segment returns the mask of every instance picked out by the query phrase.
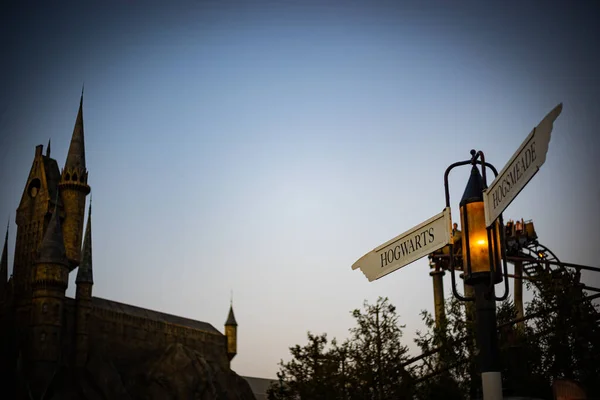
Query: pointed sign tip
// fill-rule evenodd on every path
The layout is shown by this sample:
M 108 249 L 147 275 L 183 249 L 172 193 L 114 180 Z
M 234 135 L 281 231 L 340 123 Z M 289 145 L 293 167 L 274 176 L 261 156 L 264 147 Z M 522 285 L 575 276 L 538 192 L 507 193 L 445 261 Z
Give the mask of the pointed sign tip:
M 561 113 L 563 108 L 563 104 L 562 102 L 558 104 L 550 113 L 552 116 L 552 120 L 555 121 Z
M 563 107 L 563 103 L 560 103 L 550 111 L 538 125 L 536 128 L 538 129 L 544 125 L 547 124 L 553 125 L 554 123 L 560 115 L 562 111 Z M 552 130 L 551 127 L 550 130 Z
M 563 107 L 563 103 L 562 102 L 560 103 L 555 107 L 555 112 L 556 110 L 557 114 L 560 114 L 562 111 Z

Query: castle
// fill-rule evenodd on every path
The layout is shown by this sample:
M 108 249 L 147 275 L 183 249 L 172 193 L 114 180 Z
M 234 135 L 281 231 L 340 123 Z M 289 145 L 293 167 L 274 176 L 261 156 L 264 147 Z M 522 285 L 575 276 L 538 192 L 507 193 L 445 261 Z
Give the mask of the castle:
M 0 263 L 0 314 L 1 374 L 16 387 L 12 390 L 15 394 L 22 390 L 44 392 L 50 387 L 57 370 L 66 368 L 73 370 L 84 368 L 93 352 L 111 357 L 115 364 L 142 359 L 149 354 L 174 343 L 181 344 L 202 354 L 207 360 L 228 370 L 237 350 L 237 325 L 231 305 L 223 334 L 207 323 L 167 314 L 92 296 L 93 283 L 91 201 L 84 233 L 86 198 L 90 192 L 85 155 L 82 94 L 65 165 L 60 172 L 57 161 L 50 157 L 50 142 L 44 156 L 42 144 L 36 147 L 33 162 L 16 215 L 17 230 L 13 272 L 8 280 L 8 227 Z M 66 296 L 70 273 L 76 271 L 76 295 L 73 299 Z

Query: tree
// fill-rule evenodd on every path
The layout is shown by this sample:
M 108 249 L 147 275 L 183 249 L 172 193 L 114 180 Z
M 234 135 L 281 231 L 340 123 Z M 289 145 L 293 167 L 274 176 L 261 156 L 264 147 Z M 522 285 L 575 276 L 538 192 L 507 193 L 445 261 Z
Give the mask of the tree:
M 351 312 L 356 321 L 356 326 L 350 330 L 351 338 L 340 345 L 334 338 L 327 349 L 326 333 L 319 336 L 308 333 L 309 344 L 302 346 L 297 345 L 289 349 L 293 359 L 286 363 L 280 362 L 279 383 L 272 386 L 268 392 L 269 400 L 292 399 L 338 399 L 342 400 L 365 399 L 381 400 L 409 398 L 412 376 L 401 364 L 406 360 L 407 347 L 401 344 L 402 326 L 399 325 L 395 307 L 389 303 L 387 298 L 379 298 L 375 305 L 364 303 L 364 310 L 357 309 Z
M 286 363 L 281 360 L 278 376 L 280 383 L 270 387 L 268 391 L 268 398 L 272 400 L 287 399 L 305 399 L 324 400 L 337 398 L 340 386 L 338 369 L 336 363 L 334 346 L 334 353 L 325 350 L 328 341 L 326 334 L 314 335 L 308 332 L 308 344 L 304 346 L 297 345 L 289 349 L 293 359 Z
M 545 274 L 540 274 L 534 285 L 528 284 L 528 288 L 534 288 L 534 298 L 527 306 L 527 314 L 538 314 L 529 324 L 528 349 L 536 347 L 539 354 L 536 364 L 530 367 L 549 384 L 554 380 L 563 378 L 578 381 L 586 388 L 590 397 L 600 396 L 600 384 L 597 378 L 600 374 L 600 328 L 598 324 L 599 312 L 592 303 L 584 298 L 585 294 L 579 280 L 578 273 L 564 269 L 556 269 L 552 271 L 547 269 Z
M 446 302 L 446 320 L 436 325 L 431 313 L 425 310 L 421 313 L 428 331 L 424 333 L 418 331 L 416 341 L 425 356 L 417 368 L 421 382 L 416 389 L 418 399 L 435 399 L 441 397 L 451 399 L 464 399 L 468 397 L 480 397 L 481 382 L 477 357 L 477 348 L 472 335 L 473 325 L 466 316 L 468 304 L 451 297 Z M 539 357 L 539 350 L 534 343 L 525 341 L 527 333 L 521 332 L 513 322 L 516 318 L 516 310 L 511 300 L 505 300 L 497 305 L 497 323 L 499 327 L 499 345 L 505 394 L 534 395 L 547 392 L 550 386 L 529 369 Z
M 472 328 L 472 324 L 466 317 L 465 304 L 452 297 L 446 301 L 445 319 L 437 326 L 431 313 L 425 310 L 420 313 L 428 330 L 425 332 L 417 331 L 415 341 L 425 356 L 415 368 L 418 372 L 419 379 L 425 380 L 416 387 L 416 397 L 423 400 L 444 398 L 460 400 L 465 399 L 470 390 L 472 373 L 476 367 L 474 352 L 473 340 L 469 334 Z
M 473 334 L 473 323 L 468 304 L 460 302 L 452 297 L 446 302 L 446 318 L 437 326 L 431 313 L 423 310 L 421 314 L 427 328 L 426 332 L 418 332 L 415 341 L 423 353 L 410 361 L 407 357 L 407 347 L 401 343 L 403 325 L 399 325 L 395 307 L 385 298 L 380 297 L 374 305 L 364 301 L 364 308 L 351 311 L 356 323 L 350 330 L 351 337 L 340 346 L 334 338 L 329 344 L 325 333 L 319 336 L 308 333 L 308 345 L 289 348 L 293 358 L 288 363 L 280 362 L 279 382 L 269 390 L 269 399 L 317 400 L 322 399 L 344 400 L 439 399 L 461 400 L 481 396 L 481 383 Z M 497 304 L 497 319 L 504 394 L 551 399 L 551 382 L 562 377 L 582 383 L 591 398 L 600 397 L 600 346 L 599 312 L 585 296 L 574 274 L 563 270 L 555 275 L 541 274 L 533 289 L 534 298 L 527 306 L 526 315 L 533 316 L 522 329 L 514 323 L 517 311 L 510 299 Z
M 403 325 L 399 325 L 395 306 L 389 303 L 388 299 L 379 297 L 375 305 L 364 302 L 364 311 L 357 309 L 351 312 L 356 321 L 356 326 L 349 330 L 352 334 L 349 346 L 349 353 L 353 361 L 355 378 L 353 392 L 357 398 L 380 400 L 410 398 L 410 390 L 413 377 L 401 364 L 407 359 L 407 347 L 401 343 Z

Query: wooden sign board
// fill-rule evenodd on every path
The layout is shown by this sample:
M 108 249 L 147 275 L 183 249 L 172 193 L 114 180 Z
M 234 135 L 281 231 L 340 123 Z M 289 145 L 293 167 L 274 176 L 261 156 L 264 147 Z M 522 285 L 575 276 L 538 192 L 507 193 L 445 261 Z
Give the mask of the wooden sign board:
M 488 228 L 517 196 L 545 162 L 554 122 L 562 110 L 562 102 L 551 111 L 527 137 L 489 187 L 484 192 L 484 204 L 486 224 Z
M 451 242 L 451 221 L 450 208 L 445 208 L 442 212 L 398 236 L 381 245 L 362 257 L 351 266 L 353 270 L 360 268 L 369 281 L 376 280 L 440 249 Z

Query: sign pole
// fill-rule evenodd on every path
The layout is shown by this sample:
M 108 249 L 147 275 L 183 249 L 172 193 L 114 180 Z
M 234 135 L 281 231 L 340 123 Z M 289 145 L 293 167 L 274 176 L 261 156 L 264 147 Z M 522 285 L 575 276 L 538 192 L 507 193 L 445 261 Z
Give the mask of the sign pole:
M 440 267 L 438 262 L 432 262 L 431 265 L 435 268 L 429 274 L 432 278 L 433 284 L 435 323 L 438 328 L 443 325 L 445 318 L 445 303 L 444 299 L 443 278 L 445 274 L 444 270 Z
M 497 334 L 496 307 L 494 288 L 492 286 L 490 294 L 490 287 L 488 283 L 482 280 L 473 285 L 475 294 L 476 321 L 476 336 L 479 352 L 479 362 L 482 382 L 483 396 L 483 400 L 503 400 L 502 383 Z

